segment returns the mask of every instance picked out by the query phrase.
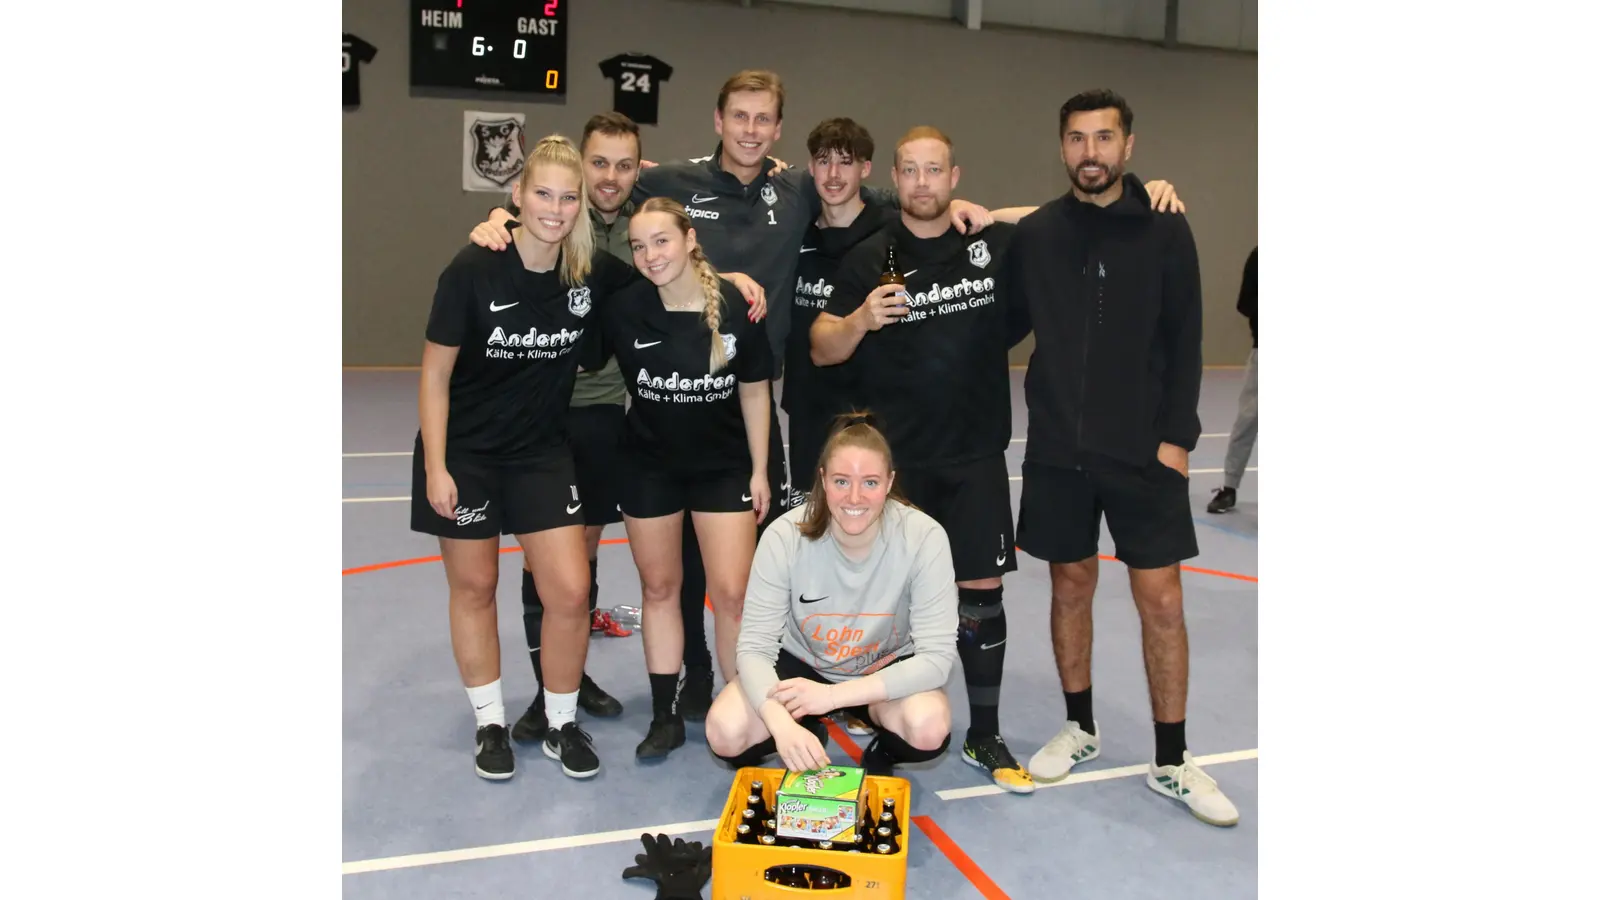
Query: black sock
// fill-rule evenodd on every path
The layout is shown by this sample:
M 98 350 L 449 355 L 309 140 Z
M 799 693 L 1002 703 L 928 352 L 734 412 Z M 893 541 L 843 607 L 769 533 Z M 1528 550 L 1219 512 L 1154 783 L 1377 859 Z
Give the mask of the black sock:
M 705 621 L 706 577 L 697 539 L 692 522 L 686 513 L 683 525 L 683 580 L 680 595 L 680 606 L 683 620 L 684 646 L 683 658 L 686 666 L 707 669 L 712 668 L 712 657 L 708 648 Z
M 534 672 L 542 693 L 544 683 L 540 656 L 543 608 L 542 603 L 537 593 L 531 572 L 525 569 L 522 572 L 522 599 L 525 636 Z
M 1079 692 L 1064 692 L 1068 719 L 1077 723 L 1083 731 L 1091 735 L 1096 734 L 1093 715 L 1091 686 Z
M 649 679 L 652 699 L 653 715 L 656 719 L 666 718 L 675 712 L 675 704 L 678 681 L 678 674 L 661 674 L 649 673 Z
M 999 735 L 998 713 L 1007 629 L 1002 603 L 1002 588 L 976 589 L 958 587 L 959 607 L 958 651 L 962 662 L 969 701 L 971 719 L 970 738 Z
M 943 756 L 947 751 L 950 741 L 948 734 L 940 747 L 934 750 L 920 750 L 915 748 L 897 734 L 880 728 L 875 738 L 878 745 L 894 763 L 914 763 L 930 761 Z
M 1172 766 L 1181 765 L 1186 748 L 1185 735 L 1185 720 L 1174 723 L 1155 722 L 1156 758 L 1156 766 Z
M 589 566 L 591 578 L 591 582 L 589 592 L 589 610 L 592 614 L 597 608 L 599 591 L 597 579 L 597 559 L 589 559 Z

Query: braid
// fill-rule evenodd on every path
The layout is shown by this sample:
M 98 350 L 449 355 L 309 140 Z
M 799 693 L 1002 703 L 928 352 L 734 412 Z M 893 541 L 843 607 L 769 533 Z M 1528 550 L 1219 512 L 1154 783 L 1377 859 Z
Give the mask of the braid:
M 711 335 L 710 372 L 714 374 L 726 366 L 727 360 L 723 342 L 719 334 L 722 312 L 721 279 L 698 246 L 691 251 L 691 257 L 705 300 L 703 316 Z

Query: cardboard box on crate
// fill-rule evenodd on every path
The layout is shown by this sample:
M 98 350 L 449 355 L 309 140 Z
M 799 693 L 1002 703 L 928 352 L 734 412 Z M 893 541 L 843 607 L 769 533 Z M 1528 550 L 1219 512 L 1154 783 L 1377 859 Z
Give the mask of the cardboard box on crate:
M 865 815 L 873 821 L 891 799 L 900 833 L 890 853 L 880 854 L 854 843 L 836 842 L 830 850 L 811 839 L 787 839 L 771 846 L 752 838 L 742 842 L 737 830 L 755 781 L 762 782 L 761 799 L 770 817 L 775 817 L 779 790 L 788 775 L 784 770 L 749 767 L 736 771 L 724 810 L 714 835 L 710 900 L 780 900 L 818 894 L 840 900 L 906 900 L 906 887 L 911 798 L 910 783 L 903 778 L 866 776 L 856 790 Z M 776 837 L 776 818 L 771 832 L 762 826 L 755 835 Z
M 863 811 L 864 770 L 858 767 L 830 766 L 821 769 L 802 772 L 787 772 L 776 792 L 774 808 L 778 837 L 814 841 L 830 841 L 851 840 Z

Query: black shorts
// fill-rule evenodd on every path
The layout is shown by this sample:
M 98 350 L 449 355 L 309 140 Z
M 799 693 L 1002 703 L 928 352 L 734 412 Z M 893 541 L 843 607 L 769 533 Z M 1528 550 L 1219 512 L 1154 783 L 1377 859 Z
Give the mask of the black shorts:
M 680 512 L 712 512 L 716 513 L 749 512 L 754 508 L 748 471 L 739 470 L 681 474 L 670 472 L 625 454 L 623 467 L 618 479 L 622 513 L 634 518 L 654 518 Z
M 1159 569 L 1199 555 L 1186 477 L 1157 460 L 1140 470 L 1117 471 L 1055 467 L 1024 462 L 1017 545 L 1031 556 L 1053 563 L 1079 562 L 1097 556 L 1102 512 L 1115 544 L 1116 557 L 1132 569 Z
M 949 539 L 955 576 L 958 581 L 971 581 L 996 577 L 1017 570 L 1009 478 L 1003 453 L 971 462 L 931 469 L 899 469 L 895 479 L 911 502 L 938 522 L 945 530 Z
M 803 678 L 825 684 L 831 683 L 813 668 L 784 649 L 780 649 L 775 667 L 777 676 L 780 681 L 795 678 Z M 870 722 L 877 724 L 869 715 L 867 705 L 841 707 L 841 710 L 864 722 Z M 913 657 L 915 653 L 909 653 L 892 660 L 884 669 Z
M 569 452 L 561 450 L 540 461 L 513 464 L 466 458 L 452 458 L 446 453 L 446 469 L 455 482 L 457 493 L 456 518 L 441 518 L 428 503 L 424 452 L 419 440 L 414 449 L 411 530 L 452 539 L 486 539 L 532 533 L 572 525 L 584 525 L 583 506 Z
M 621 461 L 621 444 L 625 422 L 625 406 L 610 403 L 573 407 L 569 410 L 568 429 L 579 494 L 584 500 L 583 517 L 587 526 L 603 526 L 621 521 L 619 480 Z

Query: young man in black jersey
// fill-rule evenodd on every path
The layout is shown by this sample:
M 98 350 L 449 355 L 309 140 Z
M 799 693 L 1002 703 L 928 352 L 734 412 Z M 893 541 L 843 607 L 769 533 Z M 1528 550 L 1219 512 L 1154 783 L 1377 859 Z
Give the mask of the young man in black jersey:
M 1189 494 L 1188 457 L 1199 437 L 1202 312 L 1198 256 L 1186 218 L 1151 215 L 1144 185 L 1123 171 L 1134 149 L 1133 114 L 1125 100 L 1110 91 L 1091 91 L 1071 98 L 1060 112 L 1061 155 L 1073 188 L 1023 221 L 1015 233 L 1003 277 L 1016 313 L 1029 318 L 1037 341 L 1027 372 L 1028 438 L 1018 525 L 1018 548 L 1051 564 L 1053 644 L 1066 702 L 1066 726 L 1029 761 L 1041 780 L 1064 779 L 1075 765 L 1098 756 L 1101 738 L 1092 712 L 1090 666 L 1101 515 L 1112 533 L 1117 558 L 1126 565 L 1140 624 L 1156 743 L 1146 786 L 1184 805 L 1199 819 L 1221 827 L 1236 824 L 1239 812 L 1187 751 L 1184 725 L 1188 680 L 1188 647 L 1179 563 L 1198 554 Z

